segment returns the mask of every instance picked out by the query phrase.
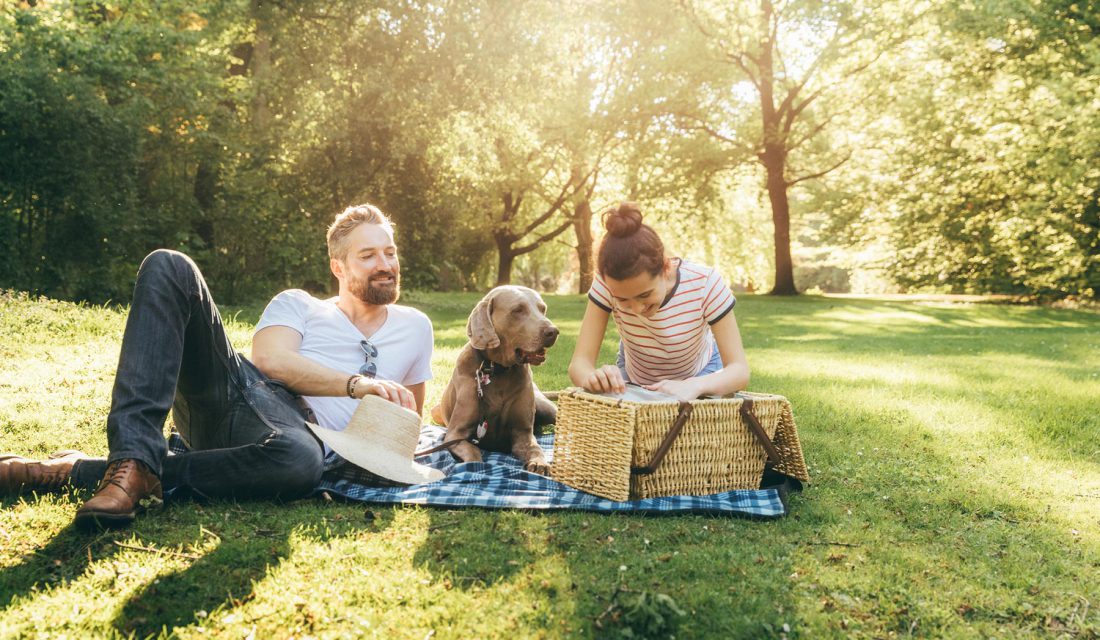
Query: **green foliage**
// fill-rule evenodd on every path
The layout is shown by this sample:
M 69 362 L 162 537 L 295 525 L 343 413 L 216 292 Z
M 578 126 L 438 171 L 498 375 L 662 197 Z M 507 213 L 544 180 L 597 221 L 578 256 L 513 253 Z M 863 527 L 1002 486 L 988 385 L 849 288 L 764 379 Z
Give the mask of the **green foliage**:
M 867 127 L 879 143 L 820 205 L 834 210 L 834 231 L 858 243 L 880 245 L 884 270 L 903 288 L 966 292 L 1001 292 L 1052 298 L 1097 296 L 1100 229 L 1095 214 L 1100 193 L 1100 139 L 1095 135 L 1100 119 L 1094 88 L 1100 80 L 1100 48 L 1088 34 L 1095 28 L 1095 13 L 1081 12 L 1077 4 L 1005 2 L 942 5 L 913 26 L 916 45 L 888 63 L 880 83 L 892 76 L 896 96 L 887 113 Z
M 202 37 L 208 20 L 190 10 L 194 3 L 131 3 L 119 9 L 90 2 L 58 2 L 47 7 L 11 9 L 0 14 L 0 122 L 0 226 L 4 259 L 0 264 L 0 284 L 72 298 L 97 300 L 128 298 L 133 271 L 149 248 L 187 246 L 196 209 L 188 179 L 201 157 L 194 148 L 215 146 L 209 126 L 217 119 L 218 82 L 211 75 L 220 72 L 209 57 L 213 45 Z
M 618 591 L 616 595 L 616 601 L 607 609 L 608 628 L 615 630 L 614 636 L 622 638 L 656 639 L 661 638 L 674 638 L 680 619 L 688 614 L 682 610 L 671 596 L 663 593 L 652 593 L 644 590 L 639 592 Z
M 583 217 L 621 199 L 636 199 L 679 254 L 718 265 L 731 281 L 762 289 L 786 257 L 774 253 L 776 212 L 787 207 L 765 189 L 764 152 L 778 138 L 782 169 L 799 281 L 839 287 L 846 274 L 814 269 L 849 269 L 848 282 L 882 282 L 899 289 L 1096 298 L 1100 293 L 1100 114 L 1094 91 L 1100 79 L 1100 27 L 1092 3 L 1011 0 L 915 3 L 866 1 L 754 3 L 577 0 L 510 3 L 464 0 L 436 5 L 394 0 L 370 3 L 340 0 L 320 5 L 232 0 L 101 3 L 85 0 L 0 5 L 0 285 L 77 300 L 126 300 L 138 261 L 152 248 L 186 250 L 204 268 L 218 296 L 229 301 L 263 298 L 283 286 L 330 287 L 322 236 L 334 213 L 355 202 L 375 202 L 395 218 L 409 288 L 480 290 L 499 277 L 556 289 L 581 283 L 596 219 Z M 840 242 L 850 245 L 845 260 L 805 261 Z M 776 36 L 760 39 L 765 18 Z
M 118 48 L 96 46 L 101 43 L 77 40 L 43 22 L 33 12 L 21 11 L 0 21 L 0 42 L 6 42 L 0 61 L 0 201 L 5 205 L 0 222 L 0 285 L 19 285 L 58 293 L 66 297 L 96 297 L 115 294 L 109 283 L 98 283 L 110 276 L 112 243 L 130 239 L 118 232 L 134 204 L 134 165 L 137 155 L 135 111 L 141 108 L 124 92 L 105 92 L 99 76 L 112 67 L 108 58 L 122 54 Z

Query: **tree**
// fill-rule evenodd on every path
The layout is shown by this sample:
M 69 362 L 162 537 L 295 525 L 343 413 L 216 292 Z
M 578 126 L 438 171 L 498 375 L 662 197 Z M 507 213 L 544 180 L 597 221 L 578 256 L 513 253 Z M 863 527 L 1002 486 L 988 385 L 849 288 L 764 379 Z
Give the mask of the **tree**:
M 765 170 L 765 186 L 771 205 L 774 229 L 775 279 L 771 293 L 777 295 L 796 295 L 791 254 L 791 227 L 790 188 L 821 177 L 837 169 L 850 158 L 851 150 L 818 152 L 808 149 L 838 115 L 858 104 L 859 98 L 844 94 L 850 80 L 870 67 L 881 55 L 902 40 L 900 24 L 905 18 L 897 8 L 883 8 L 877 3 L 761 0 L 755 9 L 747 3 L 715 3 L 682 1 L 683 7 L 721 64 L 731 68 L 735 81 L 726 87 L 726 98 L 713 101 L 706 110 L 690 110 L 679 113 L 686 126 L 700 128 L 729 146 L 735 158 L 753 156 Z M 722 114 L 732 115 L 748 106 L 750 97 L 758 102 L 758 124 L 720 119 Z
M 207 30 L 207 19 L 195 12 L 210 9 L 204 3 L 132 2 L 121 8 L 86 2 L 62 2 L 22 7 L 4 7 L 0 16 L 0 177 L 0 286 L 15 286 L 50 295 L 97 300 L 128 298 L 133 271 L 151 246 L 176 246 L 176 234 L 190 228 L 194 207 L 188 148 L 206 132 L 220 72 L 216 51 L 220 27 Z
M 1070 296 L 1096 297 L 1100 287 L 1100 169 L 1100 145 L 1095 134 L 1100 122 L 1100 112 L 1093 94 L 1100 79 L 1095 34 L 1100 28 L 1095 15 L 1080 11 L 1074 3 L 986 3 L 969 6 L 942 5 L 918 35 L 923 44 L 888 62 L 899 70 L 895 91 L 900 96 L 888 115 L 892 130 L 872 132 L 885 151 L 872 176 L 850 186 L 830 207 L 853 230 L 874 230 L 887 243 L 884 270 L 904 288 L 973 293 L 993 292 L 1054 298 Z

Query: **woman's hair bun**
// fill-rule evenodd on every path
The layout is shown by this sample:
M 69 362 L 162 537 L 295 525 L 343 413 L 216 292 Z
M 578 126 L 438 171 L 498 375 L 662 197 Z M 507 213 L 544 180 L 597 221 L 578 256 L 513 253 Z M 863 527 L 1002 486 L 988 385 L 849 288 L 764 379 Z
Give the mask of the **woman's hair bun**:
M 604 214 L 604 225 L 609 235 L 620 237 L 624 237 L 632 235 L 642 227 L 642 216 L 639 205 L 632 202 L 623 202 L 617 206 L 607 210 Z

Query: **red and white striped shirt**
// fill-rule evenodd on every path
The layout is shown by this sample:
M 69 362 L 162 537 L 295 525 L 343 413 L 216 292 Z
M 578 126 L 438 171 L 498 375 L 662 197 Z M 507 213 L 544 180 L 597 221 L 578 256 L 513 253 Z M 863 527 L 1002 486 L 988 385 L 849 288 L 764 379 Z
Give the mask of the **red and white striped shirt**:
M 627 374 L 630 380 L 639 384 L 652 384 L 665 379 L 683 380 L 693 377 L 707 365 L 713 355 L 714 341 L 710 326 L 729 314 L 737 301 L 718 272 L 710 267 L 679 260 L 676 282 L 660 308 L 649 318 L 617 308 L 604 281 L 597 272 L 588 294 L 591 301 L 614 316 L 622 340 Z

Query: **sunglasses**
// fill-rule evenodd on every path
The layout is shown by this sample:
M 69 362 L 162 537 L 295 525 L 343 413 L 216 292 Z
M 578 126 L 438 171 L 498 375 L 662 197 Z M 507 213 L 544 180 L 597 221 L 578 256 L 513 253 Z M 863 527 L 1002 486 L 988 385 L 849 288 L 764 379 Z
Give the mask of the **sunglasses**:
M 378 348 L 368 340 L 365 339 L 360 341 L 360 346 L 365 355 L 365 362 L 359 369 L 358 374 L 374 379 L 377 373 L 377 364 L 375 360 L 378 355 Z

